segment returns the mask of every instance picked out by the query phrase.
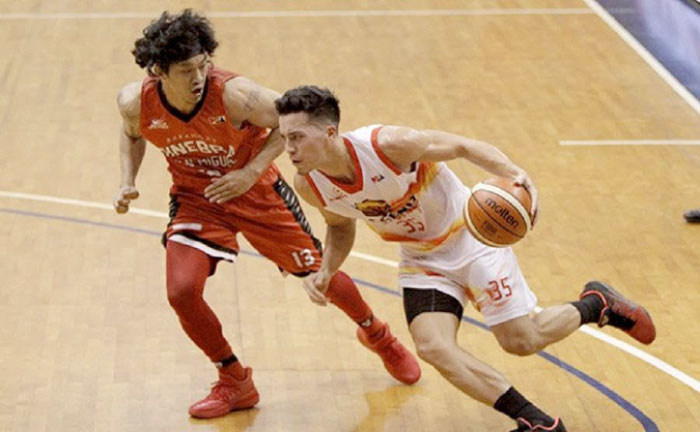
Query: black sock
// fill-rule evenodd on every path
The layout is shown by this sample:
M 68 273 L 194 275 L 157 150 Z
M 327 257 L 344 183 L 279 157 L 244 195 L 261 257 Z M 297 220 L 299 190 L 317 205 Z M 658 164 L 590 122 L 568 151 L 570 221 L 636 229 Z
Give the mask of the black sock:
M 372 324 L 374 320 L 374 317 L 372 313 L 370 316 L 370 317 L 357 323 L 360 327 L 367 328 L 369 328 Z
M 513 419 L 523 418 L 534 425 L 538 424 L 542 425 L 551 426 L 554 422 L 554 420 L 535 406 L 511 386 L 504 394 L 500 396 L 494 405 L 495 410 L 503 413 Z
M 217 363 L 216 362 L 217 366 L 222 367 L 222 368 L 234 363 L 238 361 L 237 357 L 235 355 L 231 355 L 231 356 L 224 359 Z
M 598 322 L 600 318 L 600 315 L 605 305 L 598 295 L 592 294 L 584 297 L 578 301 L 572 302 L 571 303 L 579 312 L 581 316 L 581 325 L 589 323 Z

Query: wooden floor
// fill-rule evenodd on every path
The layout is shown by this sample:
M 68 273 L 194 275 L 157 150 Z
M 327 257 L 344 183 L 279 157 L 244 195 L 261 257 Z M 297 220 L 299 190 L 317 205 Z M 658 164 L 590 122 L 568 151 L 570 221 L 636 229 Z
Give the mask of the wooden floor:
M 400 386 L 385 373 L 379 361 L 354 340 L 354 326 L 335 309 L 313 306 L 296 279 L 280 277 L 275 266 L 251 253 L 242 255 L 235 266 L 222 264 L 205 293 L 224 324 L 225 332 L 244 364 L 251 365 L 262 398 L 258 408 L 212 421 L 194 421 L 186 413 L 190 403 L 206 394 L 215 370 L 184 334 L 164 295 L 164 253 L 157 234 L 164 228 L 169 180 L 161 155 L 149 148 L 137 184 L 143 196 L 134 205 L 154 213 L 119 216 L 106 209 L 9 193 L 31 194 L 108 204 L 119 182 L 116 95 L 122 84 L 142 77 L 129 52 L 141 29 L 162 10 L 162 2 L 129 0 L 117 2 L 3 0 L 0 4 L 0 174 L 0 430 L 18 432 L 131 431 L 507 431 L 514 426 L 507 418 L 461 394 L 423 362 L 423 379 L 413 387 Z M 542 212 L 539 226 L 515 249 L 525 274 L 544 307 L 575 299 L 586 280 L 602 277 L 647 306 L 658 326 L 658 341 L 645 348 L 616 331 L 602 331 L 686 373 L 695 384 L 700 376 L 700 227 L 683 223 L 681 212 L 700 205 L 700 146 L 560 146 L 561 140 L 699 140 L 700 117 L 614 32 L 579 0 L 365 1 L 168 1 L 173 12 L 187 5 L 211 14 L 221 44 L 214 61 L 280 91 L 306 82 L 328 86 L 341 97 L 344 130 L 374 122 L 443 129 L 492 142 L 527 169 L 540 188 Z M 700 431 L 700 391 L 630 354 L 580 331 L 536 356 L 517 358 L 503 353 L 488 332 L 467 321 L 458 335 L 463 346 L 504 372 L 520 390 L 545 409 L 564 418 L 570 432 Z M 391 262 L 396 259 L 396 246 L 384 243 L 362 226 L 354 251 L 389 261 L 350 257 L 344 269 L 363 282 L 363 295 L 411 348 Z M 231 18 L 213 12 L 235 11 L 370 10 L 424 10 L 415 14 L 295 16 L 278 12 Z M 450 164 L 468 185 L 485 176 L 464 161 Z M 426 13 L 440 8 L 476 11 L 454 16 Z M 324 231 L 317 213 L 308 212 L 316 233 Z M 288 177 L 293 167 L 282 156 L 278 164 Z M 545 8 L 540 13 L 502 13 Z M 468 308 L 467 318 L 481 320 Z

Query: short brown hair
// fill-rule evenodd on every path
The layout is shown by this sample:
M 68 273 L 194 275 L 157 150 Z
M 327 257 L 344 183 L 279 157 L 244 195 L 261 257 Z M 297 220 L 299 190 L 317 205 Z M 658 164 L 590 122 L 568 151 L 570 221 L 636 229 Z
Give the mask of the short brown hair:
M 340 119 L 339 99 L 327 88 L 321 88 L 314 86 L 304 85 L 287 91 L 279 98 L 275 102 L 277 112 L 281 115 L 302 112 L 306 113 L 313 119 L 322 119 L 330 121 L 337 126 Z

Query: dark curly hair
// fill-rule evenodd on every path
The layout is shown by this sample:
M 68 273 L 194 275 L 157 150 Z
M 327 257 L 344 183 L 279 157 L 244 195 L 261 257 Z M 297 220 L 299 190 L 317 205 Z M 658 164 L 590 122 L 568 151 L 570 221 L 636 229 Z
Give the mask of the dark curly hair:
M 166 11 L 156 20 L 152 21 L 143 31 L 143 37 L 136 40 L 132 53 L 135 58 L 135 62 L 141 67 L 152 73 L 152 67 L 158 65 L 163 71 L 167 73 L 171 65 L 188 59 L 194 56 L 204 53 L 211 55 L 218 46 L 211 23 L 204 17 L 195 13 L 190 9 L 186 9 L 179 14 L 171 14 Z
M 287 91 L 279 98 L 275 102 L 276 109 L 280 115 L 302 112 L 307 113 L 311 119 L 319 119 L 331 121 L 336 127 L 340 120 L 340 115 L 339 100 L 329 89 L 306 85 L 297 87 Z

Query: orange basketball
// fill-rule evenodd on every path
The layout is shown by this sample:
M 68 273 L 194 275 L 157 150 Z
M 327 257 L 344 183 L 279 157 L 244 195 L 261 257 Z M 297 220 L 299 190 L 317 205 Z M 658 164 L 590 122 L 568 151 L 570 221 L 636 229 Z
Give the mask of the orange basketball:
M 503 247 L 511 245 L 523 238 L 531 228 L 531 198 L 528 190 L 522 186 L 515 185 L 511 179 L 493 177 L 476 184 L 473 188 L 464 210 L 464 215 L 467 227 L 477 240 L 487 245 L 495 247 Z

